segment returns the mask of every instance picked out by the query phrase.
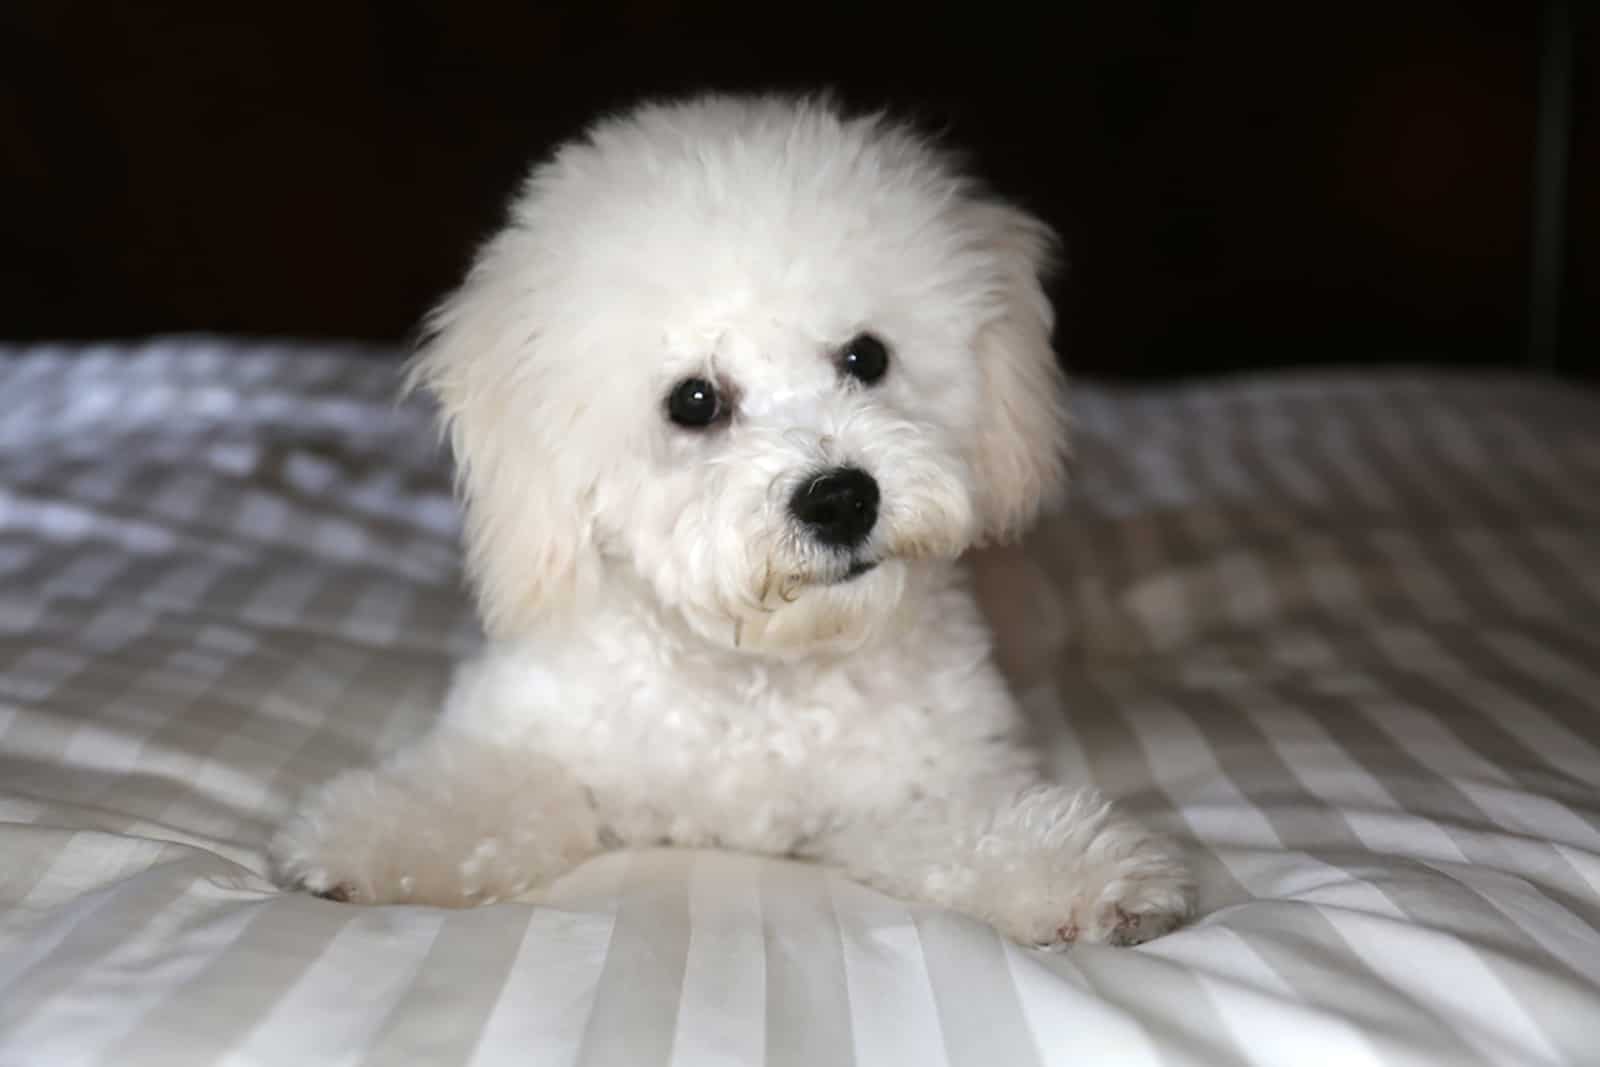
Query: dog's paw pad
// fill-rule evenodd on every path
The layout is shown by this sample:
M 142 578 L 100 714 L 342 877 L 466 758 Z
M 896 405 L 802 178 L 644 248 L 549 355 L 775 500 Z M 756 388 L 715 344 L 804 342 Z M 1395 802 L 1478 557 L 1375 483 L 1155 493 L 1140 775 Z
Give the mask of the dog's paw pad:
M 312 894 L 318 898 L 340 903 L 358 903 L 358 896 L 354 888 L 345 883 L 338 883 L 326 889 L 313 891 Z
M 1155 911 L 1145 912 L 1129 911 L 1118 905 L 1115 909 L 1115 919 L 1106 938 L 1108 944 L 1125 947 L 1137 946 L 1156 939 L 1180 926 L 1184 917 L 1182 913 Z
M 1121 947 L 1137 946 L 1153 940 L 1181 925 L 1183 917 L 1181 913 L 1154 911 L 1136 911 L 1116 904 L 1090 915 L 1076 917 L 1058 925 L 1045 937 L 1032 940 L 1033 948 L 1050 952 L 1061 952 L 1080 944 L 1104 944 Z
M 1033 947 L 1047 952 L 1060 952 L 1072 947 L 1079 939 L 1081 935 L 1081 929 L 1075 921 L 1069 921 L 1056 927 L 1051 936 L 1041 940 L 1033 940 Z

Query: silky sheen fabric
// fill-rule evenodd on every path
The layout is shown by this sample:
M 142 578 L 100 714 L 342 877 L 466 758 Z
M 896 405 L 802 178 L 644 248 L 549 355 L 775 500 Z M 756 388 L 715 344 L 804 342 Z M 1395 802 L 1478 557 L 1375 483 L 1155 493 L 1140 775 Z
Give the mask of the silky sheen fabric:
M 188 337 L 125 346 L 0 348 L 0 1065 L 176 1067 L 193 1064 L 881 1065 L 1596 1064 L 1600 1051 L 1600 398 L 1537 379 L 1414 371 L 1279 373 L 1162 387 L 1076 386 L 1072 500 L 1019 551 L 981 558 L 977 571 L 1005 662 L 1059 774 L 1098 785 L 1186 844 L 1201 879 L 1201 917 L 1186 929 L 1135 950 L 1086 946 L 1055 956 L 1013 946 L 971 920 L 895 901 L 814 866 L 725 853 L 658 851 L 605 855 L 537 897 L 474 911 L 351 907 L 278 891 L 266 878 L 263 845 L 300 790 L 417 734 L 438 706 L 453 663 L 480 640 L 462 588 L 448 468 L 422 409 L 395 403 L 396 363 L 381 353 Z

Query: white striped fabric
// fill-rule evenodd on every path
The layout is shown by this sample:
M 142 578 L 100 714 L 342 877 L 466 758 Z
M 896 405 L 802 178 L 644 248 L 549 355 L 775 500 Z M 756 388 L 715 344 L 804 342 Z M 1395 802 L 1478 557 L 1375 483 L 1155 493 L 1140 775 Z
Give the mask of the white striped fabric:
M 959 917 L 897 902 L 819 868 L 728 853 L 648 852 L 603 856 L 534 900 L 467 912 L 354 908 L 276 891 L 265 878 L 261 845 L 300 789 L 417 733 L 438 704 L 451 664 L 478 640 L 460 585 L 449 477 L 421 410 L 396 405 L 389 353 L 186 338 L 138 344 L 0 350 L 0 1065 L 693 1065 L 1473 1065 L 1600 1064 L 1600 399 L 1573 388 L 1507 375 L 1281 373 L 1163 387 L 1078 387 L 1075 498 L 1021 553 L 979 561 L 1004 660 L 1061 773 L 1094 781 L 1187 843 L 1202 880 L 1202 919 L 1143 948 L 1038 955 Z

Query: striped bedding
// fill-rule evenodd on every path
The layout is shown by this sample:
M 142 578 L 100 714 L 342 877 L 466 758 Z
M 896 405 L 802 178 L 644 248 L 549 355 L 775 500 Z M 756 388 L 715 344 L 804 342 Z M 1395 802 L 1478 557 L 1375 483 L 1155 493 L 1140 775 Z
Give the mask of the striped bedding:
M 276 891 L 264 876 L 263 841 L 300 789 L 415 734 L 439 703 L 451 663 L 478 640 L 460 586 L 448 476 L 420 410 L 392 402 L 394 361 L 354 349 L 247 345 L 197 336 L 132 346 L 0 349 L 0 1065 L 174 1067 L 192 1064 L 887 1065 L 1600 1064 L 1600 397 L 1526 378 L 1289 372 L 1172 387 L 1077 388 L 1076 488 L 1071 507 L 1018 552 L 979 561 L 1006 664 L 1061 773 L 1097 783 L 1188 844 L 1202 881 L 1202 919 L 1135 951 L 1088 947 L 1050 956 L 1014 947 L 966 919 L 902 904 L 810 866 L 729 854 L 661 851 L 611 855 L 581 868 L 539 899 L 467 912 L 355 908 Z

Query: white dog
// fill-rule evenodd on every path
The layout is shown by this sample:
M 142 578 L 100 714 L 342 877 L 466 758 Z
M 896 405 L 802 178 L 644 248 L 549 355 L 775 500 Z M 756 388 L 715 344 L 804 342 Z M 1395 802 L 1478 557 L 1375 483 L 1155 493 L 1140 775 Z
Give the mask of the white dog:
M 410 379 L 439 401 L 460 471 L 470 574 L 491 643 L 460 672 L 434 732 L 374 768 L 349 771 L 316 791 L 272 843 L 283 881 L 343 901 L 469 906 L 524 894 L 605 848 L 675 844 L 817 858 L 883 891 L 967 912 L 1026 945 L 1143 941 L 1176 925 L 1190 908 L 1191 882 L 1173 846 L 1123 817 L 1092 791 L 1046 784 L 1023 738 L 1023 720 L 995 667 L 962 553 L 1019 534 L 1063 483 L 1063 398 L 1039 273 L 1053 242 L 1042 223 L 989 197 L 916 134 L 881 117 L 845 117 L 826 101 L 715 96 L 651 105 L 600 122 L 532 172 L 503 231 L 482 249 L 464 285 L 437 310 Z

